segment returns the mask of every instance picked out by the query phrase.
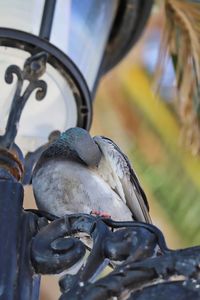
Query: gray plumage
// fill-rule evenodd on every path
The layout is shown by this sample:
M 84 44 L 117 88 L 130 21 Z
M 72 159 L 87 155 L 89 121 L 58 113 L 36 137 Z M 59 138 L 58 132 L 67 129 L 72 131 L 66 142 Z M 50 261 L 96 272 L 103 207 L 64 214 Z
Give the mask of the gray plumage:
M 98 136 L 92 138 L 86 130 L 79 128 L 71 128 L 64 133 L 43 152 L 35 168 L 32 180 L 34 193 L 39 210 L 40 209 L 56 215 L 61 216 L 67 213 L 89 213 L 93 210 L 105 211 L 110 214 L 113 219 L 118 220 L 132 220 L 132 218 L 139 221 L 151 222 L 148 210 L 148 205 L 146 197 L 140 185 L 135 173 L 131 167 L 127 157 L 121 151 L 116 144 L 107 138 Z

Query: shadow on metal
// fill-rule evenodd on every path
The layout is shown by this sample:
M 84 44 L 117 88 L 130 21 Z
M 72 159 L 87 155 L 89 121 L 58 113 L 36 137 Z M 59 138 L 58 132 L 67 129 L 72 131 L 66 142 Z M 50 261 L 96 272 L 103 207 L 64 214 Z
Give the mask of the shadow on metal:
M 60 279 L 60 286 L 63 293 L 60 299 L 85 299 L 89 300 L 106 299 L 113 297 L 117 299 L 148 299 L 153 300 L 160 295 L 162 300 L 174 298 L 179 299 L 186 299 L 186 295 L 191 299 L 198 299 L 200 295 L 199 269 L 200 259 L 200 247 L 196 247 L 180 250 L 171 250 L 167 248 L 164 237 L 159 229 L 152 225 L 138 222 L 119 222 L 108 219 L 103 219 L 84 214 L 73 214 L 58 218 L 49 216 L 52 221 L 37 234 L 33 240 L 31 256 L 33 265 L 36 271 L 45 274 L 59 273 L 70 268 L 70 272 Z M 90 255 L 82 261 L 82 265 L 76 274 L 72 275 L 72 269 L 84 255 L 88 247 L 84 245 L 84 240 L 83 233 L 92 239 L 92 244 Z M 107 275 L 103 274 L 104 269 L 109 263 L 112 268 L 111 272 Z M 81 233 L 81 237 L 77 234 Z

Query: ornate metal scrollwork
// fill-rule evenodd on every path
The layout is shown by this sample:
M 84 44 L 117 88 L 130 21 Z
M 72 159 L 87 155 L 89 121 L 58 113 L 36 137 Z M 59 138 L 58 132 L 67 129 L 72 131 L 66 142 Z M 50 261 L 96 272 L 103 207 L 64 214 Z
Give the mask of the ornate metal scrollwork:
M 196 247 L 177 251 L 168 249 L 163 236 L 159 229 L 152 225 L 136 222 L 117 222 L 110 219 L 104 219 L 85 214 L 74 214 L 72 215 L 67 215 L 61 218 L 57 218 L 50 215 L 45 216 L 53 221 L 42 229 L 34 238 L 32 244 L 32 263 L 36 271 L 43 274 L 47 274 L 58 273 L 62 271 L 69 271 L 60 280 L 60 286 L 63 293 L 60 300 L 71 299 L 75 300 L 82 299 L 92 300 L 103 299 L 131 299 L 143 300 L 147 298 L 151 300 L 158 299 L 158 293 L 163 296 L 159 299 L 165 300 L 174 297 L 174 292 L 177 296 L 186 295 L 190 295 L 190 299 L 198 299 L 200 295 L 200 247 Z M 86 238 L 90 245 L 92 245 L 90 253 L 86 260 L 84 256 L 89 244 L 84 242 Z M 70 274 L 81 259 L 82 261 L 76 274 Z M 102 275 L 104 268 L 109 265 L 110 267 L 110 273 L 106 275 Z
M 34 89 L 37 89 L 36 96 L 36 100 L 41 100 L 45 97 L 47 89 L 47 85 L 45 81 L 39 79 L 45 72 L 46 68 L 46 64 L 48 56 L 44 51 L 30 57 L 25 61 L 24 66 L 22 71 L 17 65 L 12 65 L 8 67 L 5 73 L 5 81 L 9 84 L 13 83 L 14 75 L 18 76 L 17 77 L 17 85 L 14 97 L 12 103 L 6 127 L 5 134 L 0 137 L 0 146 L 9 149 L 14 142 L 17 132 L 19 121 L 24 107 L 27 101 Z M 23 84 L 26 79 L 29 83 L 22 95 Z

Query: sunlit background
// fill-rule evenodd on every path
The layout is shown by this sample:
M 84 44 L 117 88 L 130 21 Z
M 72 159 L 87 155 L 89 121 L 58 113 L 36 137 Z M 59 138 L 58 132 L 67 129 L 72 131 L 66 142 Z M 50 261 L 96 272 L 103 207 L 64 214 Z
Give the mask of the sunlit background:
M 170 61 L 166 65 L 159 93 L 156 95 L 153 88 L 153 72 L 155 68 L 159 46 L 160 32 L 162 25 L 162 15 L 154 11 L 142 39 L 123 62 L 102 80 L 94 105 L 94 117 L 92 129 L 92 134 L 104 134 L 115 140 L 127 154 L 136 170 L 148 196 L 150 204 L 150 210 L 154 223 L 164 231 L 168 242 L 171 247 L 177 247 L 200 244 L 200 235 L 199 231 L 200 225 L 200 206 L 199 202 L 200 186 L 200 158 L 191 154 L 183 145 L 181 141 L 181 128 L 174 108 L 175 86 L 174 72 Z
M 172 101 L 175 96 L 174 77 L 172 66 L 169 60 L 166 67 L 159 92 L 156 97 L 153 87 L 153 78 L 159 45 L 160 31 L 162 24 L 162 16 L 155 9 L 145 32 L 140 40 L 126 59 L 106 76 L 102 80 L 95 99 L 93 124 L 91 131 L 92 135 L 104 135 L 114 140 L 129 157 L 138 175 L 148 197 L 150 206 L 150 213 L 154 223 L 164 232 L 168 245 L 173 248 L 177 248 L 200 244 L 200 235 L 199 231 L 200 225 L 200 206 L 199 202 L 200 186 L 200 158 L 191 154 L 183 145 L 181 141 L 181 128 Z M 52 300 L 57 298 L 57 279 L 50 278 L 51 283 L 44 284 L 41 299 Z

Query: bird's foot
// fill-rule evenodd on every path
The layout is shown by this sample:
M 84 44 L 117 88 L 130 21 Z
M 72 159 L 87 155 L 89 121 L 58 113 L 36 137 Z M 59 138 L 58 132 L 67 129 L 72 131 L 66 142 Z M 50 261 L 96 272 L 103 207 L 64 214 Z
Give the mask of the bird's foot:
M 92 210 L 90 213 L 91 215 L 98 216 L 102 218 L 111 218 L 111 215 L 109 213 L 97 210 Z

